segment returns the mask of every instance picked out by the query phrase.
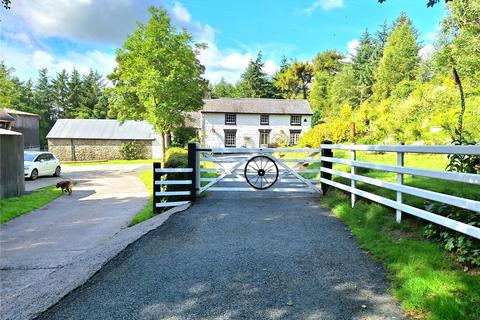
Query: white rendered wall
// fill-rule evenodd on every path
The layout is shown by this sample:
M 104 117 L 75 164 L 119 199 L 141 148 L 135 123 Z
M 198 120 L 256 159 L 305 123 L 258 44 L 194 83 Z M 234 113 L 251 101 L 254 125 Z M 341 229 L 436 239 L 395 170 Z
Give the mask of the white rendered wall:
M 270 142 L 274 136 L 282 131 L 289 137 L 290 135 L 290 130 L 301 130 L 303 134 L 311 127 L 311 115 L 301 115 L 301 126 L 290 126 L 290 115 L 269 115 L 269 125 L 260 125 L 260 114 L 237 114 L 236 125 L 225 125 L 225 114 L 219 113 L 202 113 L 203 144 L 207 147 L 224 147 L 224 129 L 236 129 L 236 147 L 248 147 L 250 148 L 259 147 L 260 137 L 259 129 L 270 129 Z

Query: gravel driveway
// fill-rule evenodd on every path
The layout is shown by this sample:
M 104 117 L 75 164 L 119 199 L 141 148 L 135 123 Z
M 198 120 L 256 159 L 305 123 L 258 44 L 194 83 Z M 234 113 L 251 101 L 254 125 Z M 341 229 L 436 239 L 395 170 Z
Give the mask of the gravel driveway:
M 317 198 L 310 195 L 256 192 L 258 193 L 214 193 L 201 199 L 188 210 L 172 217 L 163 225 L 145 236 L 122 252 L 84 285 L 67 296 L 58 304 L 39 317 L 39 319 L 402 319 L 402 310 L 388 293 L 389 284 L 382 267 L 359 249 L 355 240 L 340 220 L 332 216 L 328 210 L 319 207 Z

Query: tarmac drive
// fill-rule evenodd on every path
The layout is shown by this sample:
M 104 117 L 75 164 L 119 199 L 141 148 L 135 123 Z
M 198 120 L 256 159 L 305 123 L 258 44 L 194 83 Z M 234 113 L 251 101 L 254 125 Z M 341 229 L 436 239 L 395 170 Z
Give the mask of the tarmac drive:
M 68 295 L 56 305 L 43 314 L 37 319 L 403 319 L 402 310 L 388 292 L 389 285 L 384 268 L 359 249 L 356 241 L 341 221 L 331 215 L 328 209 L 319 207 L 318 195 L 256 192 L 215 192 L 198 200 L 191 208 L 170 218 L 167 222 L 135 242 L 113 259 L 85 284 Z

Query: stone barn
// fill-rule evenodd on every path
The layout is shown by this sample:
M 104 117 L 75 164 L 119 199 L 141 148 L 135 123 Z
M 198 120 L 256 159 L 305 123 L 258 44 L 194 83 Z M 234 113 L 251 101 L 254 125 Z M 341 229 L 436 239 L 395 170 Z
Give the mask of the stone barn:
M 48 145 L 49 151 L 56 155 L 60 160 L 67 161 L 95 161 L 124 159 L 122 152 L 122 146 L 127 143 L 133 141 L 142 146 L 143 159 L 159 159 L 162 157 L 161 152 L 160 136 L 155 133 L 152 126 L 147 121 L 126 121 L 122 124 L 118 120 L 98 119 L 59 119 L 47 135 Z

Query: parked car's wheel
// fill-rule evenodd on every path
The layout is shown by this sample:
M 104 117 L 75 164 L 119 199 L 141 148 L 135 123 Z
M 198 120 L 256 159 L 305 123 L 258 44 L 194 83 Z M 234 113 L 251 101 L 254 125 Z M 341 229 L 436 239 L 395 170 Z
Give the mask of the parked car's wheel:
M 55 170 L 54 175 L 55 177 L 59 177 L 61 173 L 61 167 L 59 166 L 57 166 Z
M 38 171 L 37 169 L 33 169 L 31 173 L 30 178 L 32 180 L 36 180 L 38 177 Z

